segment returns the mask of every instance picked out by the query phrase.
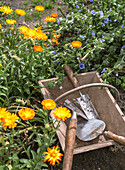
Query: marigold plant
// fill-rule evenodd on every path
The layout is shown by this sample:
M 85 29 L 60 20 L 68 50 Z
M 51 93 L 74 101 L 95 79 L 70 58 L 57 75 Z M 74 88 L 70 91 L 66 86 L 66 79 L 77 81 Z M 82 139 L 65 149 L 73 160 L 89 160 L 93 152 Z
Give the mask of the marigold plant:
M 79 41 L 74 41 L 70 44 L 74 47 L 81 47 L 82 45 L 83 44 Z
M 5 130 L 8 126 L 9 130 L 11 128 L 13 128 L 17 126 L 17 123 L 15 123 L 19 118 L 16 114 L 12 113 L 11 115 L 11 113 L 9 114 L 5 117 L 4 118 L 3 124 L 2 125 L 4 128 Z
M 16 9 L 15 12 L 16 13 L 21 16 L 25 16 L 25 14 L 26 14 L 24 10 L 20 9 Z
M 5 15 L 9 14 L 12 14 L 13 10 L 8 6 L 9 7 L 5 6 L 1 6 L 3 7 L 0 7 L 0 12 L 2 12 L 2 15 L 7 14 Z
M 59 148 L 58 150 L 58 145 L 55 147 L 54 145 L 52 149 L 48 147 L 47 150 L 48 151 L 43 153 L 46 154 L 44 161 L 44 162 L 49 161 L 51 165 L 52 163 L 53 167 L 57 161 L 58 165 L 60 162 L 58 161 L 61 161 L 61 157 L 63 156 L 62 152 L 61 154 Z
M 58 15 L 57 13 L 52 13 L 51 16 L 55 18 L 59 16 Z
M 57 20 L 55 18 L 51 17 L 49 17 L 49 16 L 45 18 L 44 21 L 49 22 L 55 22 Z
M 50 110 L 55 108 L 56 107 L 56 103 L 51 99 L 46 99 L 42 101 L 41 104 L 43 105 L 43 109 L 47 109 Z
M 43 6 L 39 5 L 35 7 L 35 10 L 38 11 L 44 11 L 45 10 Z
M 43 50 L 44 49 L 40 46 L 35 45 L 34 47 L 33 47 L 36 52 L 42 52 Z
M 16 24 L 16 20 L 11 19 L 7 19 L 6 22 L 8 24 L 12 25 Z
M 58 119 L 56 120 L 61 120 L 61 118 L 64 122 L 66 119 L 71 117 L 71 113 L 70 110 L 65 107 L 59 106 L 61 107 L 56 108 L 53 112 L 54 114 L 52 115 Z
M 18 113 L 20 117 L 24 120 L 26 120 L 33 119 L 35 115 L 35 113 L 33 109 L 27 107 L 25 108 L 20 109 Z

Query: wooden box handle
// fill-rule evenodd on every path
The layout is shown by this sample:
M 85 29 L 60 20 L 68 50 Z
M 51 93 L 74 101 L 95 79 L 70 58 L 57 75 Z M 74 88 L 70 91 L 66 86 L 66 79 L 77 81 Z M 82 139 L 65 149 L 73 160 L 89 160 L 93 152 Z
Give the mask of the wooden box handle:
M 110 131 L 105 131 L 104 134 L 105 136 L 113 140 L 118 143 L 123 144 L 121 145 L 125 145 L 125 137 L 121 136 L 119 136 Z

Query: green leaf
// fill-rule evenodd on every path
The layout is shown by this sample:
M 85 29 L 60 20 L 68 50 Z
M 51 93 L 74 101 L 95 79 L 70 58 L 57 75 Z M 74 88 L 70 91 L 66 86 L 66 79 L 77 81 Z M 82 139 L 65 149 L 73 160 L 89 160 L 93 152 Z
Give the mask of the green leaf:
M 4 86 L 0 85 L 0 89 L 4 89 L 4 90 L 8 91 L 8 88 Z
M 35 152 L 36 151 L 31 150 L 31 151 L 33 158 L 34 162 L 35 161 L 37 156 Z

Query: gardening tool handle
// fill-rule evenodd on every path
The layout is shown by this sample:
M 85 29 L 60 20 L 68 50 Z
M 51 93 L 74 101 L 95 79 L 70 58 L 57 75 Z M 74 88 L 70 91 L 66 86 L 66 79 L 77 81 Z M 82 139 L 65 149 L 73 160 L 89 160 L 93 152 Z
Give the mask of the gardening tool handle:
M 63 170 L 71 170 L 72 166 L 73 154 L 75 141 L 76 135 L 77 121 L 76 119 L 71 119 L 70 122 L 67 135 L 66 143 L 65 148 L 65 152 L 63 160 Z
M 75 87 L 73 88 L 79 87 L 78 81 L 74 75 L 74 74 L 71 68 L 67 65 L 65 65 L 64 68 L 65 71 L 67 76 L 70 80 L 71 81 L 73 86 Z
M 109 138 L 114 140 L 114 141 L 123 145 L 125 145 L 125 137 L 121 136 L 119 136 L 110 131 L 106 131 L 105 130 L 104 135 Z

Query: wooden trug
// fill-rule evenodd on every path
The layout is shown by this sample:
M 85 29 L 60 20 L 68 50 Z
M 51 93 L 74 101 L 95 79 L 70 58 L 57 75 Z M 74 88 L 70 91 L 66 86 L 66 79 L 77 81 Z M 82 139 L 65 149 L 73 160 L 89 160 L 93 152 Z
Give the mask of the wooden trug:
M 119 107 L 116 101 L 108 89 L 109 88 L 90 87 L 92 88 L 81 89 L 82 94 L 88 94 L 93 104 L 99 115 L 100 119 L 104 121 L 106 124 L 106 130 L 112 131 L 114 133 L 123 136 L 125 136 L 125 116 Z M 69 90 L 73 89 L 72 83 L 70 81 L 67 77 L 65 77 L 62 83 L 62 88 L 60 88 L 56 85 L 53 89 L 50 90 L 47 86 L 48 86 L 49 81 L 57 81 L 58 79 L 59 78 L 54 78 L 50 79 L 42 80 L 39 81 L 39 85 L 41 86 L 41 90 L 44 97 L 44 99 L 51 98 L 57 99 L 56 98 Z M 74 154 L 76 154 L 93 150 L 98 149 L 109 146 L 114 145 L 115 142 L 106 138 L 102 135 L 99 136 L 99 137 L 91 141 L 87 142 L 80 141 L 78 138 L 76 138 L 74 150 Z M 89 73 L 84 73 L 76 75 L 76 77 L 78 81 L 80 86 L 92 83 L 102 83 L 102 81 L 100 78 L 99 74 L 96 72 L 87 72 Z M 57 131 L 57 135 L 61 145 L 63 152 L 65 149 L 65 141 L 66 137 L 67 123 L 61 121 L 60 126 Z M 57 102 L 58 106 L 63 105 L 64 101 L 67 99 L 73 99 L 79 97 L 79 93 L 78 92 L 74 92 L 74 93 L 64 97 L 59 101 Z M 51 117 L 52 115 L 52 111 L 51 113 Z

